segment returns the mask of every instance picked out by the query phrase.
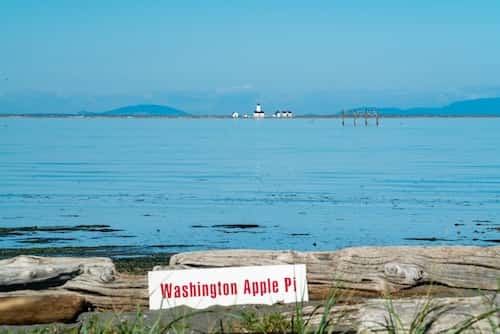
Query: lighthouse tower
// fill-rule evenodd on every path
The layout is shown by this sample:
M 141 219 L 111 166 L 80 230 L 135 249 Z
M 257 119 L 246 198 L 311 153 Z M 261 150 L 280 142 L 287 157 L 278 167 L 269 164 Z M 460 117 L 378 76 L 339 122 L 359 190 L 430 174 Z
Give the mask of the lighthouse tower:
M 263 110 L 262 109 L 260 104 L 257 104 L 254 112 L 254 118 L 264 118 L 264 114 L 265 115 Z

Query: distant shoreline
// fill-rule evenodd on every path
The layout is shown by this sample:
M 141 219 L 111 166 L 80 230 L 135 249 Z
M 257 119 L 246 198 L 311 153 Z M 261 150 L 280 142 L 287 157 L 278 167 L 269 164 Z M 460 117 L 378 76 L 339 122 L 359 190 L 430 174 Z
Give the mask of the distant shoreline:
M 179 119 L 234 119 L 229 115 L 193 115 L 183 116 L 161 115 L 89 115 L 67 114 L 0 114 L 0 118 L 76 118 L 80 119 L 85 118 L 127 119 L 131 118 L 146 119 L 150 118 Z M 412 118 L 500 118 L 500 114 L 498 115 L 379 115 L 379 118 L 392 118 L 396 119 L 405 118 L 403 119 Z M 265 117 L 264 119 L 274 119 L 278 120 L 285 119 L 350 119 L 355 118 L 351 115 L 345 115 L 343 118 L 342 115 L 296 115 L 291 118 L 277 118 L 270 116 Z M 254 117 L 250 116 L 248 118 L 240 117 L 237 119 L 254 119 Z M 356 119 L 364 119 L 364 116 L 360 115 Z M 374 116 L 370 116 L 367 118 L 374 118 Z

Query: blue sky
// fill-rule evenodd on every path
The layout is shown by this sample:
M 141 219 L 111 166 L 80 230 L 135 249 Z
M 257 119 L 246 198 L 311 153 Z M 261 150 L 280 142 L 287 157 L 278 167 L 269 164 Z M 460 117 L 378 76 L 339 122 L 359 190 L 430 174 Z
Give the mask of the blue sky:
M 500 1 L 310 1 L 127 1 L 87 1 L 78 3 L 67 1 L 19 1 L 1 0 L 0 6 L 0 110 L 30 110 L 35 107 L 56 111 L 100 110 L 131 103 L 161 103 L 196 112 L 214 112 L 250 108 L 257 99 L 270 108 L 281 107 L 318 112 L 364 104 L 402 107 L 445 104 L 453 100 L 500 95 Z

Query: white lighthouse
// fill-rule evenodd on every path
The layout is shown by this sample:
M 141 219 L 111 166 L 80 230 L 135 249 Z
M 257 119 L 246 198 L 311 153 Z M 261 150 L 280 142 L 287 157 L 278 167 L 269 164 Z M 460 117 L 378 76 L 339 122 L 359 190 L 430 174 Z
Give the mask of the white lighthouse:
M 257 104 L 254 112 L 254 118 L 264 118 L 264 114 L 265 115 L 263 110 L 262 109 L 260 104 Z

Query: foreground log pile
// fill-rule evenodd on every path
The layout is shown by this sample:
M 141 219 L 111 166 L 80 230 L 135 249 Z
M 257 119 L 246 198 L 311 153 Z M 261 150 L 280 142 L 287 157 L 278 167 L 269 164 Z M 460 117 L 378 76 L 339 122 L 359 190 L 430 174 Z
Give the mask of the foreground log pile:
M 417 295 L 428 292 L 422 286 L 431 285 L 444 295 L 461 295 L 469 290 L 479 289 L 493 291 L 498 290 L 498 280 L 500 276 L 500 247 L 358 247 L 329 252 L 260 251 L 252 250 L 214 251 L 183 253 L 175 255 L 171 258 L 170 264 L 190 268 L 251 265 L 305 263 L 307 267 L 307 276 L 309 287 L 309 294 L 312 299 L 322 299 L 327 296 L 332 287 L 345 290 L 354 296 L 375 297 L 386 293 L 406 295 Z
M 430 291 L 436 296 L 435 300 L 458 306 L 440 321 L 447 323 L 458 317 L 479 312 L 484 308 L 483 297 L 473 297 L 479 294 L 492 294 L 498 291 L 500 275 L 500 247 L 358 247 L 329 252 L 312 252 L 233 250 L 181 253 L 172 257 L 168 265 L 155 269 L 168 269 L 302 263 L 306 264 L 310 299 L 315 300 L 325 299 L 334 288 L 350 299 L 351 305 L 336 306 L 348 312 L 347 322 L 357 324 L 357 330 L 371 328 L 387 315 L 387 310 L 380 307 L 384 301 L 375 298 L 388 294 L 398 297 L 413 297 L 395 300 L 394 304 L 404 319 L 412 317 L 416 305 L 421 304 L 423 296 Z M 112 261 L 106 258 L 79 258 L 20 256 L 0 261 L 0 324 L 18 324 L 62 322 L 70 321 L 86 310 L 111 311 L 134 310 L 139 306 L 147 309 L 148 301 L 146 275 L 131 275 L 117 272 Z M 339 308 L 334 313 L 339 315 Z M 478 326 L 487 325 L 480 322 Z
M 147 276 L 121 274 L 117 272 L 112 261 L 107 258 L 84 258 L 20 256 L 0 261 L 0 307 L 4 297 L 22 297 L 25 301 L 27 296 L 36 296 L 42 293 L 62 293 L 80 296 L 86 301 L 86 308 L 94 310 L 128 310 L 135 309 L 139 306 L 144 307 L 148 306 L 147 285 Z
M 387 320 L 392 316 L 396 325 L 397 332 L 407 332 L 414 321 L 418 313 L 423 314 L 426 307 L 436 309 L 421 319 L 423 324 L 434 322 L 429 333 L 440 333 L 453 327 L 458 328 L 476 317 L 489 313 L 493 310 L 492 305 L 500 305 L 500 295 L 486 295 L 473 297 L 461 298 L 405 299 L 398 299 L 389 301 L 385 299 L 370 299 L 356 305 L 340 305 L 332 307 L 329 312 L 331 321 L 337 328 L 360 333 L 373 333 L 386 331 L 389 324 Z M 476 322 L 469 330 L 474 330 L 481 333 L 496 333 L 494 328 L 500 325 L 500 314 L 492 314 L 489 322 L 485 319 Z M 310 324 L 315 326 L 319 324 L 324 313 L 322 309 L 316 311 L 310 319 Z M 314 307 L 308 306 L 303 309 L 303 313 L 306 317 L 313 312 Z M 291 318 L 291 313 L 286 315 Z

